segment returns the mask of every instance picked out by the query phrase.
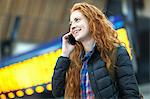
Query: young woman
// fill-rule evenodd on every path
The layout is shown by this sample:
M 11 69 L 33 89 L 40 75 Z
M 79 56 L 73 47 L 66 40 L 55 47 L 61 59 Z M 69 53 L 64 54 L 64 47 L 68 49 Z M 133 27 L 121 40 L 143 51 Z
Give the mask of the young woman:
M 105 16 L 99 9 L 94 6 L 87 3 L 77 3 L 71 8 L 70 23 L 70 32 L 64 35 L 62 39 L 63 40 L 62 47 L 62 54 L 58 59 L 54 70 L 54 74 L 52 80 L 52 92 L 54 96 L 58 97 L 62 97 L 74 99 L 80 99 L 78 98 L 87 99 L 140 99 L 138 87 L 135 75 L 134 74 L 131 61 L 125 47 L 123 47 L 117 38 L 117 33 L 112 27 L 110 23 Z M 68 43 L 68 37 L 72 34 L 77 42 L 75 45 Z M 113 54 L 116 48 L 118 50 L 114 56 L 116 57 L 115 66 L 113 65 L 112 52 Z M 112 79 L 112 74 L 113 76 L 115 72 L 115 80 Z

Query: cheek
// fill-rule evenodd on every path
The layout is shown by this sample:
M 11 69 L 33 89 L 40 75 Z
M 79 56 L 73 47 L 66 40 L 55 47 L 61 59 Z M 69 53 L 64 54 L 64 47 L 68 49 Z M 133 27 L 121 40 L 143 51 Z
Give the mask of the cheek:
M 84 29 L 84 34 L 88 34 L 88 32 L 89 32 L 87 28 Z
M 89 26 L 87 24 L 85 27 L 85 31 L 88 32 L 89 32 Z
M 88 28 L 84 28 L 84 29 L 81 35 L 84 37 L 88 35 L 89 33 L 89 29 Z

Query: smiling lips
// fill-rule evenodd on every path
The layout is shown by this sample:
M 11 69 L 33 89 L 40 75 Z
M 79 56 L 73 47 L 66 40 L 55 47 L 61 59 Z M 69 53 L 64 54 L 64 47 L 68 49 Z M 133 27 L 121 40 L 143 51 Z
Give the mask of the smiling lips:
M 75 34 L 79 32 L 80 31 L 82 30 L 80 29 L 75 29 L 77 30 L 73 30 L 73 34 Z

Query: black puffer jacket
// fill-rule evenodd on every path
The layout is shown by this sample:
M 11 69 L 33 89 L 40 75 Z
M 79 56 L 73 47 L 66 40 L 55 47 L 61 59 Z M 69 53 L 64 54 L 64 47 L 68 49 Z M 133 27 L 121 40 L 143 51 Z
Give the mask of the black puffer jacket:
M 100 56 L 100 54 L 96 47 L 94 50 L 94 52 L 91 57 L 88 63 L 88 72 L 91 85 L 93 91 L 96 99 L 118 99 L 118 97 L 121 97 L 121 99 L 140 99 L 139 94 L 139 92 L 137 82 L 135 77 L 130 59 L 125 47 L 121 46 L 118 47 L 117 55 L 116 66 L 118 66 L 117 70 L 116 71 L 117 75 L 116 80 L 117 78 L 117 88 L 111 79 L 109 75 L 104 62 Z M 61 97 L 64 96 L 65 88 L 65 78 L 66 72 L 70 63 L 70 59 L 69 58 L 60 56 L 57 61 L 54 71 L 54 74 L 52 80 L 52 91 L 53 95 L 57 97 Z

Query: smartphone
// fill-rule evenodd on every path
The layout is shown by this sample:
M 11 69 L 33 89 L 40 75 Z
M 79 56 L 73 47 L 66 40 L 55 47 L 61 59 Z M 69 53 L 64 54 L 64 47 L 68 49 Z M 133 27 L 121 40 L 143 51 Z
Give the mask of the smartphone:
M 75 43 L 77 42 L 72 34 L 71 33 L 68 37 L 68 40 L 69 44 L 73 45 L 77 44 Z M 70 30 L 70 25 L 69 27 L 69 32 Z M 68 31 L 67 33 L 69 33 Z
M 76 44 L 76 41 L 73 35 L 72 34 L 68 36 L 68 40 L 69 44 L 74 45 Z

